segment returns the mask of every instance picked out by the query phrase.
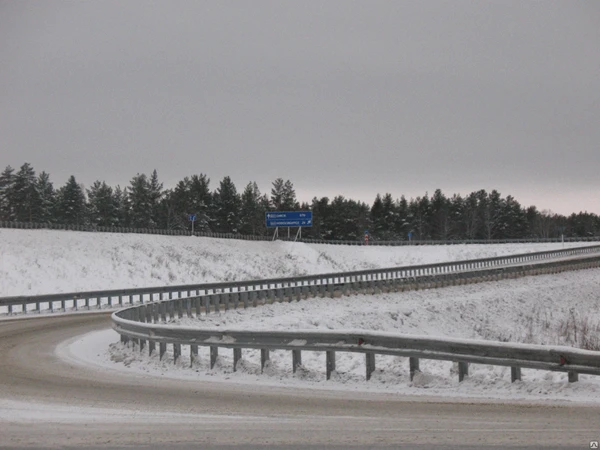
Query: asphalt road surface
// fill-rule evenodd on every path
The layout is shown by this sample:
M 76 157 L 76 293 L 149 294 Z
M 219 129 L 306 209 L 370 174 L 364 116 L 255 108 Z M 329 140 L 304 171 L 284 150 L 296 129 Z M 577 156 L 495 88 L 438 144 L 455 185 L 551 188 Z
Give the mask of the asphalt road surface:
M 0 448 L 136 448 L 153 449 L 171 448 L 178 450 L 196 448 L 219 449 L 254 449 L 265 448 L 293 450 L 309 448 L 449 449 L 558 448 L 588 449 L 591 441 L 600 439 L 600 407 L 510 404 L 462 401 L 367 393 L 332 392 L 159 379 L 138 375 L 134 376 L 71 364 L 57 357 L 54 350 L 61 342 L 90 331 L 109 328 L 109 314 L 80 314 L 5 321 L 0 321 Z

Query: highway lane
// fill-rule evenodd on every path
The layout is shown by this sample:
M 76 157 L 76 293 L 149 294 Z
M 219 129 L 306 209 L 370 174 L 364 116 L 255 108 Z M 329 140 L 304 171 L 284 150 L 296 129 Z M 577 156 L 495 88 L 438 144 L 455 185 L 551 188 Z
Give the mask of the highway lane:
M 109 314 L 58 315 L 0 322 L 0 447 L 44 447 L 61 446 L 119 448 L 130 445 L 160 448 L 171 446 L 178 448 L 217 448 L 225 446 L 288 448 L 396 448 L 401 445 L 407 448 L 589 448 L 589 441 L 600 439 L 600 408 L 562 405 L 524 405 L 462 401 L 365 393 L 333 392 L 213 383 L 184 380 L 165 380 L 139 375 L 133 376 L 69 363 L 55 356 L 55 349 L 61 342 L 88 332 L 110 327 Z

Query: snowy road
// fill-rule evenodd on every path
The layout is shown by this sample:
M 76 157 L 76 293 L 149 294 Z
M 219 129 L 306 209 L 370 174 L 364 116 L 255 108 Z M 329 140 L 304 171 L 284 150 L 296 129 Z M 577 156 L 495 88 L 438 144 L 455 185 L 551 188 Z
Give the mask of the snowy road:
M 55 355 L 55 349 L 61 342 L 90 331 L 109 327 L 109 317 L 105 314 L 64 316 L 0 322 L 0 447 L 79 446 L 113 448 L 129 445 L 147 445 L 154 449 L 165 446 L 215 448 L 220 445 L 283 448 L 349 448 L 392 448 L 401 444 L 409 444 L 411 448 L 460 448 L 464 446 L 499 448 L 529 446 L 533 448 L 589 448 L 589 442 L 600 438 L 600 407 L 528 405 L 449 400 L 370 393 L 334 392 L 239 385 L 181 380 L 159 380 L 141 375 L 131 376 L 68 363 Z

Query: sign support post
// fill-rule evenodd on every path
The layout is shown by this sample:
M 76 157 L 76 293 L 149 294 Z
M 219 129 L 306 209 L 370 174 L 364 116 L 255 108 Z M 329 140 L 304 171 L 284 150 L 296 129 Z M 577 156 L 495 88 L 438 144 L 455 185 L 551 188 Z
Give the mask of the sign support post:
M 189 221 L 191 221 L 191 234 L 193 237 L 194 233 L 194 225 L 196 218 L 196 214 L 189 214 L 188 219 L 189 217 Z

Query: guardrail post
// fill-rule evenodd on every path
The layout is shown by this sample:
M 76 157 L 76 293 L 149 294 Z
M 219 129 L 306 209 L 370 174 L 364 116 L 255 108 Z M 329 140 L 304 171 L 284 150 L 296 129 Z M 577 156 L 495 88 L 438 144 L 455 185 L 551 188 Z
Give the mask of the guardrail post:
M 221 296 L 222 302 L 224 306 L 225 311 L 229 310 L 230 308 L 230 294 L 228 293 L 221 293 Z
M 259 289 L 256 293 L 257 297 L 256 303 L 257 301 L 257 305 L 260 304 L 265 304 L 267 303 L 266 298 L 267 300 L 267 291 L 264 290 L 262 284 L 261 286 L 260 284 Z
M 332 283 L 328 283 L 327 287 L 327 291 L 329 295 L 329 297 L 334 298 L 334 293 L 335 287 L 332 279 Z
M 162 360 L 165 353 L 166 352 L 167 344 L 163 342 L 160 342 L 159 345 L 159 360 Z
M 241 292 L 241 300 L 243 303 L 244 309 L 247 309 L 249 305 L 248 304 L 248 290 L 247 292 L 246 290 Z
M 212 369 L 216 363 L 218 355 L 218 347 L 214 346 L 210 346 L 210 368 Z
M 169 321 L 173 321 L 175 314 L 174 302 L 172 301 L 168 301 L 166 304 L 169 316 Z
M 36 302 L 36 312 L 41 313 L 41 309 L 40 302 Z
M 66 302 L 65 300 L 61 300 L 61 308 L 65 313 L 66 311 Z
M 579 380 L 579 376 L 578 372 L 574 371 L 568 371 L 568 381 L 569 383 L 576 382 Z
M 242 349 L 240 348 L 234 348 L 233 351 L 233 371 L 236 372 L 237 370 L 237 365 L 242 356 Z
M 178 318 L 181 319 L 183 318 L 183 309 L 184 305 L 183 304 L 183 300 L 179 299 L 177 302 Z
M 365 355 L 366 365 L 366 379 L 368 382 L 371 378 L 372 373 L 375 371 L 375 353 L 371 352 L 367 352 Z
M 276 290 L 275 288 L 271 288 L 271 287 L 268 283 L 266 293 L 266 298 L 265 303 L 271 304 L 274 303 L 276 296 Z
M 195 298 L 195 308 L 196 316 L 197 318 L 201 316 L 202 299 L 199 296 Z
M 8 305 L 8 315 L 12 315 L 13 313 L 13 305 Z
M 137 309 L 138 313 L 135 317 L 136 321 L 141 322 L 146 322 L 147 313 L 147 309 L 145 305 L 138 307 Z
M 409 365 L 410 381 L 413 381 L 416 372 L 420 372 L 419 358 L 414 357 L 410 357 L 409 360 Z
M 140 352 L 142 352 L 145 347 L 146 341 L 147 340 L 140 339 L 139 343 L 140 345 Z
M 521 381 L 521 368 L 519 367 L 511 367 L 511 382 L 520 381 Z
M 325 297 L 326 293 L 327 287 L 324 283 L 323 285 L 323 280 L 320 280 L 320 284 L 318 286 L 319 293 L 320 297 Z
M 188 318 L 191 318 L 192 316 L 192 301 L 190 298 L 186 298 L 185 300 L 186 306 L 186 314 Z
M 302 363 L 301 354 L 301 350 L 292 350 L 292 357 L 293 373 L 295 373 L 299 365 L 300 367 Z
M 300 298 L 304 298 L 304 299 L 308 298 L 310 294 L 310 290 L 308 285 L 304 284 L 303 284 L 301 288 L 301 291 Z
M 328 381 L 331 377 L 331 373 L 336 370 L 336 360 L 335 351 L 326 351 L 326 378 Z
M 146 322 L 149 323 L 153 323 L 154 313 L 154 305 L 150 304 L 149 305 L 145 307 L 146 315 Z
M 198 345 L 193 344 L 191 345 L 190 346 L 190 367 L 193 367 L 194 362 L 198 360 Z
M 263 349 L 265 348 L 261 349 L 261 374 L 264 370 L 264 368 L 267 362 L 270 358 L 269 349 Z
M 233 306 L 234 309 L 237 309 L 240 301 L 240 293 L 238 292 L 234 292 L 230 294 L 232 298 Z
M 206 294 L 202 297 L 203 301 L 205 310 L 205 314 L 207 315 L 210 314 L 210 298 L 208 294 Z
M 149 340 L 148 343 L 148 353 L 151 357 L 155 350 L 155 341 Z
M 258 293 L 255 291 L 253 290 L 249 292 L 250 301 L 251 301 L 253 307 L 257 307 L 258 305 Z
M 468 377 L 468 372 L 469 366 L 468 362 L 464 362 L 458 361 L 458 366 L 459 382 L 462 382 L 467 375 Z
M 213 294 L 211 297 L 211 301 L 214 306 L 214 312 L 219 313 L 220 311 L 220 294 Z
M 177 363 L 177 359 L 181 356 L 181 344 L 175 343 L 173 345 L 174 363 L 175 364 Z
M 302 288 L 296 284 L 293 289 L 294 291 L 294 296 L 297 302 L 302 300 Z

